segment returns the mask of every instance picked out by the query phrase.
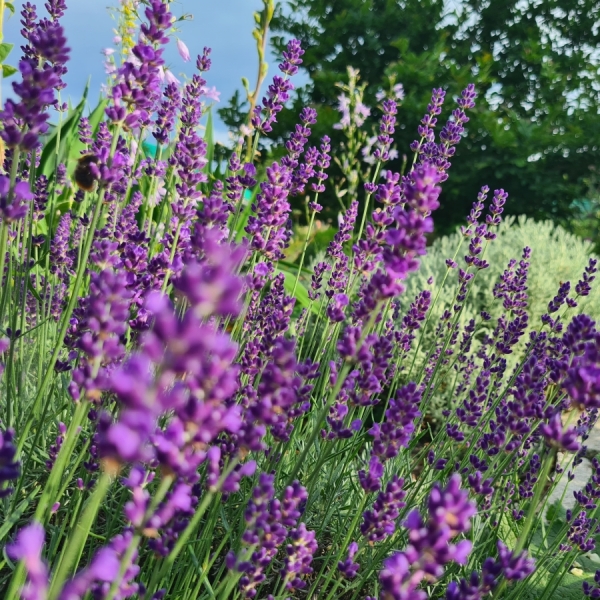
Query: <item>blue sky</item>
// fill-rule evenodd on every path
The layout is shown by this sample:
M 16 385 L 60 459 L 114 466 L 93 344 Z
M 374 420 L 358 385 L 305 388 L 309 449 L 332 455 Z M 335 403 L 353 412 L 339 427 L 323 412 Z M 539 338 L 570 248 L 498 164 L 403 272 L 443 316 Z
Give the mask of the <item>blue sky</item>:
M 212 47 L 212 67 L 206 77 L 209 86 L 215 86 L 221 93 L 221 101 L 218 106 L 224 105 L 237 88 L 242 92 L 241 77 L 247 77 L 251 83 L 255 81 L 257 69 L 256 51 L 252 31 L 254 24 L 253 13 L 263 7 L 260 0 L 180 0 L 172 3 L 171 10 L 178 17 L 184 14 L 192 14 L 194 19 L 179 23 L 179 36 L 187 45 L 193 57 L 201 52 L 204 46 Z M 71 58 L 63 98 L 70 97 L 74 102 L 80 98 L 88 78 L 91 77 L 90 102 L 94 103 L 99 93 L 100 86 L 105 80 L 102 49 L 112 46 L 113 28 L 117 25 L 107 7 L 117 7 L 119 0 L 67 0 L 68 8 L 63 20 L 71 52 Z M 18 47 L 21 43 L 19 16 L 15 15 L 5 22 L 5 41 L 16 44 L 8 62 L 16 65 L 19 54 Z M 184 74 L 191 75 L 194 71 L 194 62 L 184 63 L 178 54 L 173 40 L 165 55 L 167 63 L 178 79 Z M 263 87 L 277 71 L 277 63 L 270 57 L 267 79 Z M 216 123 L 218 139 L 226 140 L 227 133 L 222 123 Z M 8 93 L 12 78 L 3 82 L 3 97 Z M 44 0 L 32 0 L 42 13 Z M 21 7 L 24 0 L 15 0 L 17 12 Z M 300 84 L 302 78 L 296 77 L 296 83 Z

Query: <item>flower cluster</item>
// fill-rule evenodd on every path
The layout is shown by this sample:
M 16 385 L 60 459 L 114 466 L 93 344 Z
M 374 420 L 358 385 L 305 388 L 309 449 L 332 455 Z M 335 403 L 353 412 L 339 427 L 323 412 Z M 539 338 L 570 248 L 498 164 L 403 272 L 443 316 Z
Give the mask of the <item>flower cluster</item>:
M 446 92 L 434 89 L 405 170 L 393 171 L 403 86 L 390 77 L 389 91 L 377 93 L 378 131 L 362 131 L 371 116 L 366 85 L 351 68 L 339 98 L 341 146 L 326 135 L 314 142 L 315 124 L 327 108 L 299 106 L 297 124 L 280 148 L 267 139 L 291 94 L 304 51 L 297 39 L 287 43 L 279 69 L 260 103 L 256 89 L 245 135 L 234 152 L 212 142 L 209 101 L 217 97 L 207 82 L 212 52 L 206 47 L 194 62 L 186 45 L 178 39 L 179 56 L 195 71 L 182 85 L 167 69 L 165 49 L 179 26 L 167 0 L 122 0 L 118 34 L 123 56 L 112 59 L 107 96 L 89 116 L 78 104 L 42 151 L 51 108 L 63 112 L 54 93 L 63 88 L 68 52 L 60 21 L 66 7 L 64 0 L 47 0 L 45 19 L 28 2 L 21 9 L 24 43 L 19 80 L 1 112 L 3 161 L 0 174 L 0 411 L 0 496 L 7 561 L 6 598 L 41 599 L 214 597 L 329 598 L 378 593 L 380 600 L 467 599 L 517 597 L 535 569 L 538 582 L 564 575 L 552 565 L 570 565 L 596 547 L 600 463 L 594 459 L 591 481 L 571 495 L 576 503 L 560 526 L 546 527 L 545 496 L 564 474 L 573 486 L 574 470 L 587 460 L 586 446 L 600 412 L 600 336 L 595 319 L 579 313 L 593 295 L 598 262 L 590 258 L 579 279 L 562 282 L 538 324 L 531 314 L 533 251 L 527 245 L 495 266 L 488 249 L 497 247 L 508 193 L 483 186 L 457 238 L 462 244 L 406 295 L 426 253 L 444 183 L 476 97 L 472 84 L 462 90 L 451 117 L 437 133 Z M 257 21 L 260 56 L 275 2 L 266 0 Z M 320 219 L 333 194 L 343 206 L 335 227 Z M 531 543 L 542 530 L 557 536 L 545 546 Z M 600 586 L 586 583 L 583 593 L 596 598 Z M 469 312 L 469 303 L 476 295 L 480 309 Z M 295 225 L 302 208 L 307 228 Z M 566 423 L 575 408 L 577 425 Z M 501 276 L 489 284 L 494 266 Z
M 424 580 L 434 581 L 443 576 L 445 564 L 452 562 L 465 564 L 473 546 L 466 538 L 453 545 L 452 541 L 470 528 L 470 519 L 476 512 L 475 506 L 468 498 L 468 494 L 460 488 L 460 477 L 453 476 L 445 489 L 438 486 L 433 489 L 428 501 L 429 518 L 425 523 L 418 511 L 411 512 L 405 523 L 408 533 L 409 544 L 404 551 L 397 553 L 385 560 L 380 576 L 380 581 L 383 598 L 391 600 L 405 600 L 409 598 L 416 600 L 425 600 L 426 596 L 425 592 L 417 590 L 417 586 Z

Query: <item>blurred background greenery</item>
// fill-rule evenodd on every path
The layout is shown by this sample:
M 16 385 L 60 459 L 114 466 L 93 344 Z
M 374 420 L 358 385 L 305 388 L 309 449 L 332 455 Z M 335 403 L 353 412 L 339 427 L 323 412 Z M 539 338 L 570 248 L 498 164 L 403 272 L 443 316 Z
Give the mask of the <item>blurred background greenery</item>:
M 600 110 L 600 0 L 287 0 L 278 3 L 271 23 L 272 43 L 280 52 L 287 38 L 298 37 L 306 50 L 303 65 L 311 80 L 296 90 L 291 108 L 282 112 L 272 135 L 278 142 L 292 130 L 301 107 L 308 104 L 318 109 L 319 117 L 311 142 L 316 143 L 323 134 L 332 135 L 334 148 L 344 141 L 343 132 L 331 129 L 341 119 L 337 108 L 340 82 L 348 83 L 347 66 L 359 69 L 365 104 L 372 108 L 365 128 L 376 127 L 379 116 L 375 94 L 401 82 L 406 96 L 400 105 L 395 140 L 400 156 L 388 167 L 400 171 L 434 86 L 447 90 L 445 110 L 438 122 L 438 131 L 453 108 L 453 100 L 469 82 L 475 82 L 479 95 L 476 108 L 470 111 L 466 138 L 459 144 L 447 182 L 443 185 L 442 205 L 435 217 L 437 235 L 449 233 L 464 220 L 482 184 L 508 191 L 507 213 L 551 221 L 592 242 L 600 250 L 599 224 Z M 238 94 L 219 114 L 226 124 L 235 129 L 245 121 L 247 107 Z M 322 201 L 328 210 L 323 216 L 333 220 L 340 207 L 332 184 Z M 338 187 L 343 172 L 332 164 L 331 176 Z M 267 144 L 261 148 L 263 159 L 275 158 Z M 296 199 L 296 210 L 303 215 L 303 199 Z

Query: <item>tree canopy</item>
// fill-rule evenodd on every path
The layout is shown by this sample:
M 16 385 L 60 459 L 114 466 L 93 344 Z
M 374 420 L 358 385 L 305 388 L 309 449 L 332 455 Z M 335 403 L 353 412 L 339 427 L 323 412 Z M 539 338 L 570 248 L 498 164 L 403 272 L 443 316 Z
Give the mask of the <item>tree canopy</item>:
M 271 27 L 278 35 L 271 40 L 280 51 L 291 36 L 300 39 L 304 48 L 303 65 L 310 77 L 310 83 L 296 93 L 293 109 L 280 114 L 280 127 L 273 130 L 276 136 L 290 130 L 301 106 L 308 103 L 317 108 L 320 121 L 314 129 L 315 142 L 339 120 L 336 82 L 348 81 L 347 66 L 360 70 L 361 81 L 368 84 L 365 91 L 365 104 L 376 106 L 375 93 L 395 81 L 403 84 L 406 96 L 399 109 L 395 140 L 401 155 L 391 167 L 400 170 L 403 152 L 407 152 L 434 87 L 442 87 L 447 91 L 445 108 L 437 127 L 451 111 L 453 100 L 470 81 L 475 83 L 479 94 L 476 108 L 471 111 L 465 138 L 459 146 L 442 195 L 442 205 L 435 221 L 439 232 L 447 231 L 463 220 L 482 184 L 508 191 L 507 212 L 568 223 L 573 203 L 586 197 L 591 169 L 598 165 L 600 153 L 600 0 L 445 0 L 288 0 L 278 6 Z M 374 109 L 369 119 L 375 124 L 379 115 Z M 232 123 L 234 110 L 222 112 Z

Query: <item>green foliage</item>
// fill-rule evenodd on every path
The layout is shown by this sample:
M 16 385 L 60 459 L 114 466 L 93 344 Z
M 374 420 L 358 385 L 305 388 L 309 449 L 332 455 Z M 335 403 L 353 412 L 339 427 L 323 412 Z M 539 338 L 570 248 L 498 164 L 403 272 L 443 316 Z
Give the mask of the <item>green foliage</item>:
M 463 328 L 473 318 L 476 323 L 475 348 L 486 334 L 491 335 L 503 310 L 502 301 L 494 298 L 491 292 L 511 259 L 520 260 L 524 246 L 532 249 L 531 253 L 527 287 L 528 301 L 527 311 L 531 328 L 539 330 L 542 325 L 540 318 L 547 311 L 548 303 L 556 294 L 561 282 L 570 281 L 572 290 L 580 279 L 592 252 L 592 244 L 581 239 L 549 221 L 537 222 L 524 216 L 506 218 L 498 229 L 496 239 L 488 243 L 483 258 L 490 264 L 489 268 L 477 272 L 459 317 L 459 323 Z M 422 363 L 426 355 L 422 348 L 429 348 L 434 340 L 434 328 L 444 311 L 452 308 L 458 284 L 457 271 L 446 268 L 446 259 L 454 258 L 458 263 L 468 251 L 468 241 L 458 232 L 437 239 L 422 259 L 420 269 L 409 277 L 402 301 L 403 313 L 421 290 L 430 289 L 434 299 L 443 284 L 438 302 L 431 308 L 424 342 L 420 346 L 417 362 Z M 600 317 L 600 292 L 592 286 L 592 293 L 587 297 L 577 299 L 579 305 L 570 311 L 586 313 L 596 319 Z M 432 412 L 437 417 L 451 399 L 451 380 L 454 376 L 452 371 L 445 384 L 440 386 L 440 394 L 433 403 Z M 522 355 L 528 336 L 523 336 L 517 345 L 513 354 L 506 357 L 509 364 L 514 364 Z M 492 318 L 485 323 L 480 316 L 481 311 L 487 311 Z
M 3 42 L 5 43 L 0 43 L 0 63 L 3 63 L 11 51 L 14 45 L 14 44 Z
M 600 180 L 598 176 L 598 170 L 596 166 L 590 166 L 590 176 L 585 179 L 588 189 L 585 197 L 575 200 L 572 205 L 572 217 L 569 224 L 572 231 L 578 235 L 590 240 L 594 245 L 594 249 L 596 253 L 600 254 Z
M 502 305 L 491 296 L 491 291 L 511 259 L 520 259 L 524 246 L 532 249 L 528 281 L 528 313 L 531 321 L 535 326 L 547 309 L 548 303 L 556 294 L 561 282 L 570 281 L 573 288 L 581 276 L 592 252 L 592 244 L 581 239 L 549 221 L 537 222 L 525 216 L 506 218 L 498 229 L 498 238 L 489 243 L 484 256 L 490 267 L 477 273 L 472 289 L 466 301 L 462 316 L 466 323 L 471 318 L 476 318 L 483 309 L 492 315 L 492 322 L 502 313 Z M 468 241 L 459 232 L 436 240 L 423 258 L 420 269 L 409 278 L 404 302 L 411 301 L 418 291 L 427 287 L 427 280 L 432 276 L 434 293 L 448 270 L 444 260 L 452 258 L 460 245 L 459 257 L 467 253 Z M 590 296 L 578 300 L 577 312 L 584 312 L 595 318 L 600 317 L 600 293 L 593 288 Z M 451 272 L 449 278 L 449 291 L 443 295 L 448 300 L 435 309 L 441 313 L 451 300 L 457 277 Z M 436 322 L 437 313 L 431 317 Z

